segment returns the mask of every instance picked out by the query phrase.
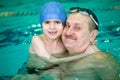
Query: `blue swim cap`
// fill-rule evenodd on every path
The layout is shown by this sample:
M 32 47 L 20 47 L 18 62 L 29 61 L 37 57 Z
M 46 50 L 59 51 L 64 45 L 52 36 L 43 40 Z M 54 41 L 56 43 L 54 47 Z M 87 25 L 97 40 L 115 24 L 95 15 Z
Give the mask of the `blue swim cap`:
M 51 1 L 53 2 L 49 2 L 44 5 L 41 9 L 40 14 L 40 24 L 42 25 L 43 22 L 47 20 L 53 19 L 60 20 L 64 25 L 67 17 L 66 14 L 66 13 L 64 9 L 60 3 L 59 2 L 55 2 Z

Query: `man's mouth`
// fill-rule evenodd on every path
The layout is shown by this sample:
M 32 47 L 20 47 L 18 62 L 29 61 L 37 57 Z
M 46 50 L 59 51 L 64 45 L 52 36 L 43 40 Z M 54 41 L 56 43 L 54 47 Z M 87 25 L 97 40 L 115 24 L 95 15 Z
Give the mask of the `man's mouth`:
M 77 39 L 70 38 L 66 38 L 67 41 L 75 41 Z

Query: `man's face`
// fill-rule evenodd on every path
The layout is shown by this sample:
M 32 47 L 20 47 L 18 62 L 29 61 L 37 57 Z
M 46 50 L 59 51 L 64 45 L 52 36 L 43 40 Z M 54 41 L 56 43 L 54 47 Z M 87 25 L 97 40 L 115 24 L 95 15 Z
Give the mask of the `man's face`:
M 90 43 L 91 37 L 91 32 L 89 30 L 89 20 L 90 20 L 89 16 L 82 15 L 78 13 L 79 14 L 70 14 L 66 22 L 66 25 L 63 32 L 62 37 L 63 42 L 65 46 L 68 50 L 68 51 L 72 53 L 73 51 L 73 53 L 76 52 L 82 52 L 87 48 Z

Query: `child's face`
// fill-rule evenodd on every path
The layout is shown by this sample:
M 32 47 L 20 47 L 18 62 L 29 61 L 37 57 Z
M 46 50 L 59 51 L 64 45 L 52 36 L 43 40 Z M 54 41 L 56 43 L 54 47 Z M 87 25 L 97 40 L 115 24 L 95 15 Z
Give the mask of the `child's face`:
M 63 29 L 63 25 L 61 21 L 57 20 L 47 20 L 45 21 L 44 21 L 42 25 L 44 34 L 51 39 L 55 39 L 61 36 Z

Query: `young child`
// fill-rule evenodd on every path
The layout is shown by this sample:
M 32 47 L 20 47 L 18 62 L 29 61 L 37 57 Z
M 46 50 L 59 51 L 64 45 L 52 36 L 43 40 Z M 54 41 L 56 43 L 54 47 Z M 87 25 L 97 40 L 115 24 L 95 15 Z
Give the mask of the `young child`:
M 28 73 L 29 74 L 25 75 L 19 74 L 12 78 L 14 79 L 11 80 L 16 80 L 20 77 L 21 79 L 19 80 L 41 80 L 41 78 L 39 74 L 43 73 L 43 68 L 44 69 L 48 68 L 49 67 L 54 65 L 49 62 L 46 62 L 51 60 L 55 61 L 53 60 L 57 58 L 63 57 L 66 52 L 66 50 L 63 44 L 61 39 L 61 35 L 63 30 L 66 19 L 67 18 L 66 13 L 62 5 L 58 2 L 52 2 L 54 1 L 45 3 L 41 9 L 40 14 L 40 23 L 42 27 L 43 30 L 43 34 L 37 35 L 38 36 L 33 36 L 29 50 L 30 55 L 29 53 L 28 62 L 27 60 L 26 65 Z M 57 69 L 53 69 L 55 70 L 52 73 L 53 75 L 48 76 L 48 75 L 46 76 L 50 77 L 55 75 L 56 76 L 60 75 L 58 73 L 56 75 L 56 71 L 57 73 L 59 71 Z M 50 75 L 51 73 L 50 71 L 45 72 L 45 69 L 44 71 L 45 73 L 42 75 L 44 76 L 49 73 Z
M 66 50 L 61 40 L 61 36 L 64 26 L 66 19 L 66 13 L 64 9 L 60 3 L 56 2 L 49 2 L 45 4 L 42 8 L 40 14 L 40 23 L 42 27 L 43 31 L 43 34 L 36 36 L 34 36 L 31 42 L 30 50 L 28 51 L 32 54 L 35 54 L 39 56 L 43 57 L 49 60 L 50 58 L 51 60 L 52 56 L 59 57 L 63 56 L 63 55 L 66 51 Z

